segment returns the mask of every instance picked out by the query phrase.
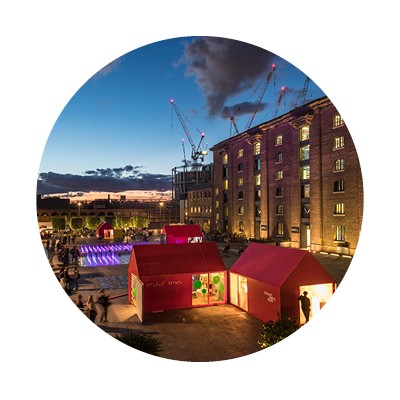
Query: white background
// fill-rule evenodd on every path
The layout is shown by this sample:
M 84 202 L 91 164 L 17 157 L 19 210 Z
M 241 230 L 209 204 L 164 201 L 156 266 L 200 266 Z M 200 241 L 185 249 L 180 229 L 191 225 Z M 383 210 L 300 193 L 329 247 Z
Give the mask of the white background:
M 398 44 L 399 30 L 393 1 L 378 2 L 320 1 L 243 2 L 115 1 L 14 1 L 0 5 L 1 60 L 0 91 L 1 173 L 1 294 L 1 398 L 11 399 L 55 396 L 59 399 L 91 397 L 198 398 L 291 398 L 326 399 L 354 397 L 392 399 L 398 397 L 398 358 L 399 282 L 397 188 L 399 180 L 396 172 L 399 137 L 398 118 L 399 70 Z M 358 248 L 347 274 L 335 295 L 316 318 L 295 334 L 272 348 L 237 360 L 209 363 L 183 363 L 149 356 L 122 345 L 85 320 L 77 321 L 75 305 L 66 302 L 47 265 L 37 231 L 35 196 L 40 159 L 48 136 L 64 106 L 89 77 L 111 61 L 127 52 L 159 40 L 192 35 L 217 36 L 240 40 L 265 48 L 286 59 L 312 78 L 332 100 L 344 118 L 356 145 L 363 173 L 365 196 L 364 220 Z

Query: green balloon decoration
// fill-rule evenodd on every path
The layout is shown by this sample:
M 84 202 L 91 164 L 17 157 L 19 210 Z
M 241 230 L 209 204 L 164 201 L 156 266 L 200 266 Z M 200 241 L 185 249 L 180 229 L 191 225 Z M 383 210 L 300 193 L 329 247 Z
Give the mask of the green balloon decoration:
M 202 282 L 200 280 L 196 280 L 194 283 L 194 288 L 196 289 L 200 289 L 202 285 Z
M 220 287 L 221 293 L 224 289 L 224 284 L 222 283 L 221 282 Z
M 218 275 L 213 277 L 213 282 L 214 284 L 218 284 L 220 282 L 220 278 Z
M 204 294 L 208 291 L 205 289 L 206 288 L 202 289 L 202 293 Z

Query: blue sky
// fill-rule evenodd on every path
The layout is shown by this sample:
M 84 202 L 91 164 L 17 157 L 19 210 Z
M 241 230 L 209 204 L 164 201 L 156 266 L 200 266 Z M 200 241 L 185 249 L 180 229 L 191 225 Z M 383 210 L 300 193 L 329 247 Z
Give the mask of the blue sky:
M 186 123 L 195 144 L 200 140 L 200 130 L 206 134 L 204 142 L 209 147 L 230 136 L 232 129 L 229 117 L 234 109 L 238 129 L 243 132 L 260 94 L 263 82 L 273 63 L 277 66 L 266 90 L 252 126 L 272 118 L 281 87 L 286 86 L 286 94 L 276 115 L 287 112 L 295 106 L 307 75 L 288 62 L 264 49 L 242 42 L 213 37 L 185 37 L 158 42 L 132 51 L 109 63 L 86 82 L 65 106 L 50 133 L 41 161 L 38 184 L 38 194 L 99 191 L 120 192 L 127 190 L 167 190 L 171 187 L 170 176 L 172 168 L 181 165 L 183 157 L 182 138 L 185 139 L 186 157 L 190 158 L 191 148 L 180 122 L 170 103 L 172 98 L 186 119 Z M 325 95 L 311 79 L 307 94 L 307 101 Z M 212 156 L 210 152 L 204 162 L 212 162 Z

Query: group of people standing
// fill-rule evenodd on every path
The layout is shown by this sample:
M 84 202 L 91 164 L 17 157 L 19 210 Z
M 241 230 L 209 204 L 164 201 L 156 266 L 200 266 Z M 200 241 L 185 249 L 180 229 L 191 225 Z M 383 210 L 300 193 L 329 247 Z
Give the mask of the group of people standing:
M 83 298 L 81 294 L 77 295 L 75 302 L 78 308 L 87 313 L 88 318 L 94 323 L 98 314 L 100 314 L 99 322 L 108 322 L 108 308 L 111 304 L 109 299 L 109 295 L 106 294 L 104 290 L 100 290 L 96 302 L 93 295 L 89 295 L 87 299 L 86 303 L 83 303 Z M 101 306 L 98 309 L 97 304 Z
M 80 275 L 79 271 L 77 267 L 75 267 L 74 266 L 72 275 L 69 274 L 69 272 L 68 267 L 64 266 L 62 266 L 59 273 L 58 277 L 61 285 L 62 287 L 68 295 L 70 295 L 78 291 L 78 287 L 79 287 L 78 281 L 80 277 Z

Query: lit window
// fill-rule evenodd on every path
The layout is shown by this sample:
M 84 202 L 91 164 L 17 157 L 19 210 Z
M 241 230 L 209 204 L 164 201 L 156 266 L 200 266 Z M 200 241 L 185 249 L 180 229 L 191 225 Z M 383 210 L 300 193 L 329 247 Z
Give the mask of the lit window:
M 219 193 L 219 188 L 215 188 L 215 195 L 218 195 Z
M 333 149 L 339 149 L 344 148 L 344 136 L 338 136 L 340 137 L 335 137 L 333 143 Z
M 224 180 L 224 190 L 228 190 L 229 184 L 228 185 L 228 180 L 226 180 L 228 179 Z
M 283 187 L 277 187 L 276 190 L 276 197 L 282 197 L 283 195 Z
M 261 144 L 262 143 L 258 142 L 254 144 L 254 155 L 258 155 L 260 154 Z
M 309 140 L 309 126 L 307 125 L 302 127 L 299 130 L 300 137 L 300 141 L 304 141 Z
M 227 217 L 229 216 L 229 211 L 228 207 L 225 207 L 224 212 L 224 216 Z
M 216 213 L 215 218 L 217 223 L 219 221 L 220 217 L 219 213 Z
M 310 167 L 309 165 L 305 165 L 300 168 L 300 179 L 310 179 Z
M 239 215 L 243 215 L 244 213 L 244 207 L 242 206 L 241 205 L 238 209 L 238 213 Z
M 300 147 L 300 161 L 309 160 L 309 155 L 310 145 L 308 145 Z
M 243 186 L 244 179 L 242 178 L 244 177 L 240 177 L 239 179 L 238 177 L 238 186 Z
M 261 176 L 262 175 L 258 174 L 254 176 L 255 180 L 255 185 L 257 186 L 261 185 Z
M 345 188 L 344 190 L 344 180 L 339 180 L 334 182 L 334 192 L 344 192 Z
M 282 135 L 277 135 L 275 139 L 275 145 L 277 146 L 282 145 L 283 141 L 283 139 Z
M 276 180 L 280 180 L 283 179 L 283 172 L 284 171 L 281 170 L 277 171 L 275 176 Z
M 335 206 L 335 212 L 333 213 L 341 215 L 345 214 L 344 207 L 344 203 L 336 203 Z
M 279 153 L 277 154 L 276 154 L 275 158 L 275 162 L 278 163 L 282 162 L 283 157 L 282 154 L 283 153 Z
M 243 156 L 243 149 L 239 149 L 238 152 L 238 158 L 244 157 Z
M 334 171 L 343 171 L 344 169 L 344 159 L 337 159 L 336 161 L 335 159 L 334 166 Z
M 310 184 L 304 184 L 302 185 L 301 186 L 301 197 L 304 198 L 309 198 L 310 196 Z
M 338 114 L 333 117 L 333 126 L 334 128 L 344 125 L 344 122 L 342 118 L 342 117 Z
M 277 235 L 279 236 L 283 236 L 284 232 L 284 227 L 283 222 L 278 222 L 277 225 Z
M 283 213 L 284 206 L 281 204 L 277 206 L 276 212 L 278 215 L 282 215 Z
M 244 222 L 243 220 L 239 220 L 238 223 L 238 230 L 241 232 L 245 231 L 244 230 Z
M 228 154 L 224 154 L 222 160 L 223 160 L 223 164 L 227 164 L 228 162 Z
M 216 208 L 218 208 L 220 203 L 219 204 L 219 200 L 216 200 L 216 204 L 215 202 L 216 206 Z
M 345 227 L 343 226 L 336 226 L 335 229 L 335 241 L 345 241 Z

